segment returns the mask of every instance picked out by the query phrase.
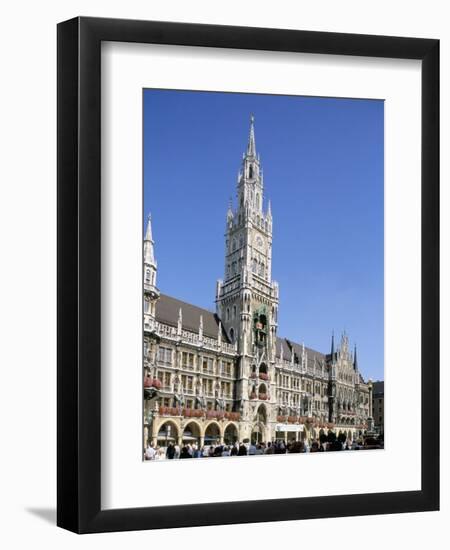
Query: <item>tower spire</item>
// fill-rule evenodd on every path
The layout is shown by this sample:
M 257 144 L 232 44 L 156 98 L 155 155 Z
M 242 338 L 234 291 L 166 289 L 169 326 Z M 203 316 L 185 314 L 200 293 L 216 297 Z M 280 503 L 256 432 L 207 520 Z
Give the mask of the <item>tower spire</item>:
M 151 214 L 149 214 L 147 218 L 147 224 L 145 236 L 144 241 L 144 260 L 147 264 L 156 268 L 156 263 L 154 255 L 154 243 L 152 233 Z
M 252 114 L 250 118 L 250 124 L 249 139 L 247 149 L 247 156 L 255 156 L 256 154 L 255 138 L 254 127 L 254 115 Z
M 357 352 L 357 348 L 355 343 L 354 349 L 353 366 L 355 371 L 358 371 Z

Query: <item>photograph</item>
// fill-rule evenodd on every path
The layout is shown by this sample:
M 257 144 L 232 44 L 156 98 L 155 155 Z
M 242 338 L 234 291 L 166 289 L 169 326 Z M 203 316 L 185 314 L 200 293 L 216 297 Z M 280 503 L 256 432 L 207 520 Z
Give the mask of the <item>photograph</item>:
M 371 99 L 314 97 L 153 89 L 143 89 L 143 457 L 145 461 L 377 449 L 384 449 L 384 101 Z

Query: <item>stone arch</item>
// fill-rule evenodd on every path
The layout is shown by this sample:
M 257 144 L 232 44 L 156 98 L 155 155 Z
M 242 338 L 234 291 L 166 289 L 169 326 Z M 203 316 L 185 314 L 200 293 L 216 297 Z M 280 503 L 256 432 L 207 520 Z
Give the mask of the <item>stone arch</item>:
M 265 382 L 261 382 L 258 389 L 258 393 L 261 395 L 263 395 L 267 396 L 268 391 L 267 386 Z
M 217 442 L 222 440 L 223 434 L 220 426 L 217 421 L 212 420 L 207 425 L 206 423 L 203 434 L 204 438 L 204 443 L 209 445 L 213 444 L 217 444 Z
M 184 427 L 181 438 L 183 442 L 190 443 L 197 443 L 198 446 L 201 440 L 202 434 L 202 427 L 198 422 L 194 420 L 189 420 Z
M 266 363 L 264 362 L 263 361 L 260 365 L 259 369 L 259 373 L 262 373 L 267 374 L 268 372 L 268 368 Z
M 237 441 L 239 441 L 239 430 L 237 425 L 233 422 L 229 422 L 225 425 L 223 433 L 224 442 L 229 445 L 233 444 Z
M 264 403 L 263 405 L 262 402 L 258 407 L 255 414 L 255 422 L 258 423 L 258 422 L 263 424 L 263 425 L 267 424 L 268 416 L 267 408 Z
M 258 443 L 265 442 L 266 440 L 266 429 L 265 425 L 261 422 L 257 422 L 252 426 L 251 435 L 251 441 L 254 443 Z
M 177 443 L 180 435 L 180 429 L 179 425 L 175 421 L 171 420 L 162 419 L 157 428 L 155 436 L 157 444 L 164 446 L 170 442 Z

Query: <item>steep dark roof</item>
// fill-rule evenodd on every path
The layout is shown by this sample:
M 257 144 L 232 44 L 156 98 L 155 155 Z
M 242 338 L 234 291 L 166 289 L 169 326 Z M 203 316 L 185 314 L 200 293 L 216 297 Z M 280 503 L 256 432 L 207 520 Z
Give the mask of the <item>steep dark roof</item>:
M 276 356 L 279 357 L 281 356 L 281 348 L 283 348 L 283 358 L 287 360 L 291 359 L 292 347 L 295 355 L 295 361 L 300 362 L 302 351 L 302 345 L 287 339 L 283 338 L 277 337 L 276 346 Z M 305 346 L 305 350 L 307 353 L 308 363 L 308 367 L 314 367 L 314 357 L 318 362 L 325 361 L 325 355 L 317 351 L 312 349 Z
M 288 344 L 287 340 L 285 338 L 277 337 L 276 342 L 276 357 L 281 357 L 281 349 L 283 349 L 283 358 L 287 360 L 289 360 L 291 356 L 291 349 Z
M 373 383 L 373 388 L 372 393 L 373 391 L 373 397 L 383 397 L 384 395 L 384 381 L 376 381 L 374 382 Z
M 176 327 L 178 323 L 178 318 L 180 307 L 182 310 L 182 323 L 183 329 L 196 333 L 199 331 L 200 319 L 201 315 L 203 318 L 203 331 L 204 335 L 212 338 L 217 339 L 218 333 L 219 318 L 215 313 L 182 301 L 162 293 L 156 304 L 156 320 L 165 324 Z M 230 342 L 225 332 L 222 328 L 222 337 L 225 342 Z

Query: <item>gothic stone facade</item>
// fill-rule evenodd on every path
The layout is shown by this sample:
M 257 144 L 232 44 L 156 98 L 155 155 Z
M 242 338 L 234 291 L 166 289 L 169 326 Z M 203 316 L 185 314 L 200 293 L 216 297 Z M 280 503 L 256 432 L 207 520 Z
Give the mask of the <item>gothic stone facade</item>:
M 279 293 L 278 284 L 271 278 L 272 238 L 272 218 L 270 201 L 267 210 L 263 209 L 264 185 L 263 174 L 255 146 L 254 122 L 252 117 L 247 148 L 244 154 L 237 184 L 237 208 L 229 206 L 226 218 L 224 279 L 216 283 L 216 314 L 160 293 L 156 285 L 157 266 L 150 217 L 144 240 L 144 447 L 148 441 L 165 446 L 168 441 L 195 441 L 200 445 L 219 442 L 230 443 L 236 440 L 270 441 L 276 439 L 313 439 L 330 430 L 346 433 L 349 438 L 359 437 L 370 426 L 372 413 L 372 384 L 365 382 L 358 369 L 356 350 L 350 351 L 347 334 L 342 334 L 339 347 L 335 349 L 333 335 L 330 352 L 325 354 L 277 335 Z

